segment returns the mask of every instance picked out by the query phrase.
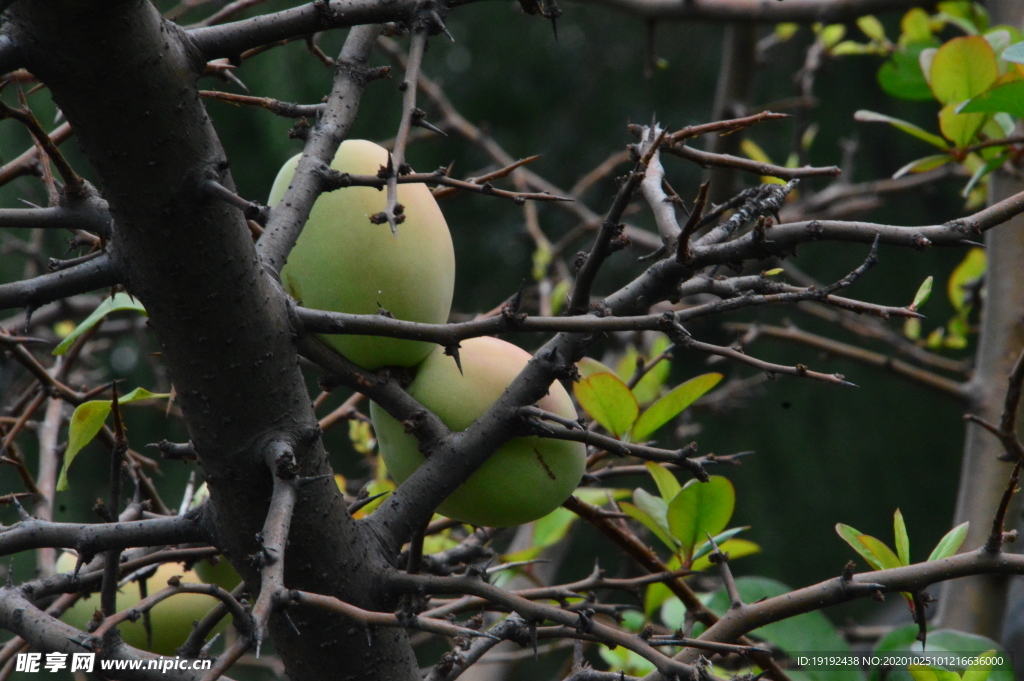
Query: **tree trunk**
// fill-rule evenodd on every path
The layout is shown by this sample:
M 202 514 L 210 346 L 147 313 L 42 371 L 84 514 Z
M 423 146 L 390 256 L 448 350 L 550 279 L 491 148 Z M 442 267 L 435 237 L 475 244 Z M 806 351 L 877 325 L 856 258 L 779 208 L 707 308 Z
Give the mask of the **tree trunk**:
M 182 30 L 163 19 L 148 0 L 34 0 L 13 4 L 3 31 L 16 39 L 29 69 L 49 87 L 98 177 L 117 226 L 109 250 L 125 288 L 145 304 L 211 491 L 214 531 L 231 562 L 254 589 L 259 585 L 259 570 L 250 560 L 262 550 L 257 536 L 264 522 L 273 479 L 262 452 L 271 441 L 292 445 L 302 476 L 323 478 L 302 487 L 294 514 L 286 559 L 286 586 L 332 595 L 365 608 L 380 610 L 390 607 L 376 598 L 380 576 L 388 564 L 374 536 L 352 519 L 333 480 L 295 350 L 295 342 L 280 284 L 261 267 L 242 213 L 202 191 L 208 178 L 233 188 L 225 154 L 198 95 L 196 81 L 205 64 Z M 419 679 L 418 667 L 404 629 L 364 630 L 360 625 L 325 611 L 294 608 L 271 619 L 271 635 L 292 679 Z

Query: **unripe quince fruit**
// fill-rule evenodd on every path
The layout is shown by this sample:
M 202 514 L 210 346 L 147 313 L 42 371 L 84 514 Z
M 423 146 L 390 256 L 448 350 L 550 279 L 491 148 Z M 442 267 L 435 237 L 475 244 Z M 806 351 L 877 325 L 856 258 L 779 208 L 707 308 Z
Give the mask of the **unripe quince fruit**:
M 447 323 L 452 300 L 455 268 L 454 250 L 447 224 L 429 189 L 423 184 L 407 184 L 398 186 L 398 201 L 404 208 L 405 220 L 397 226 L 397 235 L 387 226 L 370 223 L 370 217 L 386 209 L 386 192 L 370 187 L 347 187 L 322 194 L 315 203 L 308 220 L 280 275 L 287 291 L 308 308 L 356 314 L 377 314 L 382 308 L 398 319 L 428 323 Z M 344 356 L 363 368 L 373 370 L 386 366 L 412 366 L 420 362 L 434 346 L 430 343 L 381 337 L 350 335 L 329 335 L 321 338 Z M 342 143 L 330 167 L 354 175 L 376 175 L 388 162 L 388 150 L 366 140 L 347 140 Z M 268 203 L 273 206 L 282 199 L 293 177 L 300 157 L 295 156 L 284 164 L 273 185 Z
M 532 521 L 546 515 L 564 502 L 579 484 L 585 468 L 585 447 L 582 443 L 532 437 L 513 438 L 490 456 L 487 462 L 437 508 L 438 513 L 463 522 L 483 526 L 512 526 Z M 495 402 L 528 362 L 531 355 L 516 346 L 494 338 L 484 337 L 463 341 L 460 352 L 463 374 L 459 371 L 453 358 L 445 355 L 443 349 L 437 347 L 418 368 L 415 378 L 406 390 L 423 405 L 433 412 L 453 431 L 464 431 Z M 375 403 L 371 403 L 370 412 L 382 455 L 390 474 L 401 483 L 424 461 L 416 438 L 404 430 L 403 425 Z M 547 395 L 536 404 L 541 408 L 575 421 L 577 415 L 571 399 L 560 383 L 553 382 Z
M 123 640 L 130 646 L 165 656 L 173 656 L 177 648 L 183 644 L 192 630 L 194 622 L 203 618 L 219 601 L 215 597 L 203 594 L 181 593 L 162 601 L 149 610 L 152 629 L 152 645 L 148 646 L 143 617 L 134 622 L 127 620 L 118 625 Z M 100 595 L 98 591 L 85 598 L 81 598 L 60 617 L 64 622 L 85 631 L 96 610 L 100 609 Z M 201 582 L 199 576 L 193 570 L 185 571 L 180 563 L 166 563 L 159 566 L 154 574 L 147 579 L 147 596 L 167 587 L 167 582 L 172 576 L 179 575 L 182 582 Z M 118 612 L 130 608 L 141 600 L 139 584 L 133 581 L 122 587 L 117 596 L 116 605 Z M 56 568 L 58 572 L 70 572 L 74 570 L 77 559 L 75 553 L 65 552 L 57 559 Z M 215 633 L 224 631 L 229 617 L 213 628 Z

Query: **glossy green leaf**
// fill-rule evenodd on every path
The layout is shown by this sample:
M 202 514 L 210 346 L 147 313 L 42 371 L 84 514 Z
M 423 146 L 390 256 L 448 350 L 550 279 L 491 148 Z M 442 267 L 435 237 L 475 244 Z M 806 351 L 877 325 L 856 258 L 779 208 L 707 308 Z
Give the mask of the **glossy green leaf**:
M 971 248 L 961 262 L 954 270 L 947 283 L 947 292 L 950 302 L 955 310 L 961 311 L 966 303 L 966 287 L 975 283 L 984 275 L 987 267 L 987 258 L 983 248 Z
M 899 169 L 893 174 L 893 178 L 896 179 L 908 174 L 926 172 L 935 168 L 939 167 L 955 160 L 951 154 L 945 153 L 926 156 L 912 161 Z
M 932 41 L 925 44 L 914 44 L 893 53 L 889 59 L 885 61 L 879 69 L 877 75 L 877 79 L 882 89 L 891 96 L 901 99 L 913 101 L 933 101 L 934 97 L 920 65 L 920 56 L 923 50 L 930 48 L 937 43 Z
M 838 522 L 835 527 L 836 532 L 845 541 L 875 570 L 882 569 L 882 565 L 877 556 L 859 538 L 867 536 L 850 526 Z
M 730 558 L 730 563 L 734 560 L 761 552 L 760 546 L 754 542 L 744 539 L 730 539 L 718 544 L 720 548 L 724 553 L 728 553 Z M 712 567 L 712 563 L 707 555 L 702 556 L 694 559 L 691 568 L 693 571 L 698 572 L 706 570 Z
M 901 511 L 897 509 L 894 514 L 894 535 L 897 555 L 901 564 L 905 566 L 910 565 L 910 553 L 909 538 Z
M 965 522 L 955 527 L 944 535 L 937 544 L 930 555 L 927 560 L 932 561 L 940 560 L 955 555 L 962 546 L 966 539 L 969 527 L 969 522 Z
M 112 400 L 95 400 L 85 402 L 76 407 L 69 422 L 69 439 L 56 489 L 60 491 L 66 491 L 69 485 L 68 478 L 68 469 L 79 452 L 92 441 L 102 428 L 112 408 Z M 156 394 L 142 388 L 138 388 L 118 398 L 119 406 L 142 400 L 168 398 L 171 394 Z
M 670 533 L 666 523 L 660 521 L 652 513 L 658 514 L 657 502 L 650 503 L 654 500 L 663 501 L 658 497 L 651 495 L 643 490 L 636 490 L 644 494 L 638 495 L 634 491 L 634 501 L 636 505 L 625 502 L 619 503 L 622 511 L 645 526 L 649 530 L 672 551 L 678 550 L 679 544 Z M 647 508 L 640 508 L 641 504 Z
M 875 41 L 881 42 L 885 42 L 887 39 L 885 34 L 885 30 L 881 22 L 874 15 L 866 15 L 858 18 L 856 21 L 858 27 L 866 36 Z
M 995 53 L 989 43 L 982 36 L 966 36 L 952 39 L 941 46 L 932 61 L 929 81 L 934 95 L 944 105 L 960 103 L 985 91 L 995 82 L 999 75 L 999 69 Z
M 948 104 L 939 111 L 939 126 L 943 136 L 951 142 L 957 149 L 966 147 L 974 141 L 976 133 L 980 130 L 987 120 L 987 114 L 982 113 L 960 114 L 956 113 L 957 104 Z
M 671 363 L 667 358 L 663 358 L 653 367 L 649 369 L 632 390 L 640 405 L 650 404 L 660 396 L 663 387 L 671 372 Z M 616 367 L 616 374 L 624 381 L 628 382 L 634 376 L 637 366 L 637 361 L 641 355 L 634 346 L 630 345 Z M 651 346 L 650 351 L 644 355 L 645 362 L 650 361 L 659 356 L 671 346 L 671 341 L 664 334 L 658 334 Z
M 574 392 L 582 408 L 597 422 L 616 437 L 620 438 L 627 433 L 639 414 L 639 407 L 636 399 L 632 392 L 622 380 L 610 373 L 595 373 L 574 385 Z
M 645 465 L 656 484 L 662 498 L 668 500 L 672 499 L 680 491 L 681 486 L 673 473 L 666 468 L 655 462 L 648 461 Z
M 731 482 L 722 476 L 711 476 L 706 484 L 691 479 L 670 502 L 668 506 L 668 525 L 672 534 L 681 544 L 680 553 L 688 559 L 695 547 L 707 540 L 707 534 L 714 536 L 721 532 L 727 525 L 732 516 L 735 506 L 735 492 Z
M 933 280 L 933 276 L 928 276 L 919 287 L 916 293 L 912 303 L 908 308 L 912 310 L 918 310 L 929 298 L 932 292 Z
M 1024 64 L 1024 40 L 1011 45 L 1004 50 L 1000 56 L 1004 60 L 1010 62 L 1021 64 Z
M 144 307 L 134 298 L 123 292 L 119 292 L 112 297 L 104 299 L 94 311 L 57 345 L 52 352 L 53 356 L 63 355 L 80 336 L 94 327 L 108 314 L 119 311 L 132 310 L 146 314 Z
M 671 420 L 719 383 L 723 375 L 719 373 L 708 373 L 689 380 L 674 389 L 651 405 L 637 420 L 632 432 L 633 441 L 640 442 L 645 440 L 662 426 Z
M 861 122 L 874 122 L 887 123 L 917 138 L 941 149 L 947 149 L 949 146 L 947 142 L 940 137 L 906 121 L 875 112 L 866 110 L 859 110 L 854 115 L 854 119 Z
M 1004 112 L 1017 117 L 1024 117 L 1024 80 L 1016 80 L 998 85 L 974 97 L 962 105 L 958 110 L 962 113 L 985 112 Z

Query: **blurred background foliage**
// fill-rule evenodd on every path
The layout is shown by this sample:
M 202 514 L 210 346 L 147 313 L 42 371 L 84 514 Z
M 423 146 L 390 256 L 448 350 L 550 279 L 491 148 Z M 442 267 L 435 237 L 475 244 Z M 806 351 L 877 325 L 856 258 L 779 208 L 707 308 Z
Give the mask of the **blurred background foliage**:
M 930 547 L 950 528 L 964 431 L 956 401 L 878 370 L 829 357 L 808 348 L 765 339 L 751 349 L 763 359 L 845 374 L 859 388 L 842 388 L 785 377 L 760 384 L 727 410 L 693 412 L 700 431 L 676 442 L 698 441 L 701 452 L 757 451 L 739 467 L 716 470 L 733 480 L 738 494 L 734 523 L 754 526 L 744 535 L 760 544 L 763 552 L 735 564 L 737 574 L 767 575 L 795 587 L 836 576 L 852 554 L 832 530 L 838 521 L 888 540 L 894 508 L 901 508 L 916 547 Z M 657 27 L 654 52 L 658 67 L 645 77 L 645 26 L 641 21 L 598 5 L 566 3 L 555 39 L 550 22 L 524 15 L 516 2 L 475 3 L 453 11 L 447 24 L 455 40 L 431 38 L 424 73 L 441 84 L 460 113 L 496 139 L 514 158 L 543 154 L 530 168 L 566 190 L 609 155 L 632 141 L 625 125 L 656 120 L 672 128 L 710 120 L 724 27 L 707 24 L 664 24 Z M 850 181 L 886 178 L 910 159 L 927 152 L 926 145 L 891 128 L 855 123 L 852 112 L 867 107 L 934 129 L 937 104 L 897 101 L 882 93 L 875 79 L 879 57 L 859 56 L 826 61 L 817 77 L 811 116 L 821 127 L 809 157 L 814 165 L 839 164 L 844 140 L 857 142 Z M 508 202 L 464 194 L 441 202 L 453 234 L 458 265 L 455 310 L 470 313 L 492 309 L 530 279 L 532 243 L 525 234 L 522 210 Z M 260 109 L 207 101 L 207 107 L 225 147 L 240 195 L 264 202 L 278 167 L 302 145 L 287 135 L 294 122 Z M 854 297 L 883 304 L 907 305 L 924 277 L 935 276 L 937 293 L 926 308 L 926 331 L 950 318 L 953 310 L 940 291 L 964 252 L 935 249 L 917 252 L 882 247 L 879 264 L 851 290 Z M 317 103 L 329 91 L 332 72 L 297 41 L 250 58 L 234 72 L 252 95 L 302 103 Z M 769 49 L 758 67 L 750 110 L 782 110 L 795 93 L 794 76 L 814 35 L 805 27 L 788 40 Z M 961 180 L 947 180 L 931 187 L 891 197 L 865 218 L 892 224 L 933 224 L 962 214 Z M 107 456 L 95 443 L 84 450 L 72 471 L 72 489 L 57 496 L 57 520 L 96 520 L 89 509 L 106 488 Z M 352 136 L 382 141 L 395 135 L 400 114 L 399 69 L 389 79 L 369 84 Z M 706 320 L 688 328 L 701 339 L 728 345 L 736 335 L 722 328 L 722 322 L 791 320 L 807 330 L 861 345 L 863 341 L 793 308 L 765 308 Z M 490 164 L 478 149 L 456 135 L 418 141 L 408 155 L 418 171 L 454 164 L 455 177 L 478 174 Z M 95 365 L 125 379 L 123 391 L 139 386 L 165 390 L 143 356 L 157 350 L 152 338 L 142 333 L 111 346 Z M 793 263 L 823 282 L 839 279 L 868 254 L 865 245 L 811 245 L 803 246 Z M 561 574 L 567 578 L 590 572 L 595 555 L 612 571 L 632 569 L 588 528 L 580 528 Z M 157 408 L 128 407 L 131 445 L 188 439 L 179 424 Z M 329 432 L 327 446 L 337 471 L 354 480 L 370 477 L 365 458 L 353 450 L 344 427 Z M 777 121 L 753 127 L 747 135 L 778 162 L 789 154 L 794 136 L 791 122 Z M 754 370 L 719 362 L 709 369 L 705 356 L 675 353 L 671 385 L 710 370 L 723 372 L 727 379 L 754 375 Z M 611 257 L 596 290 L 606 294 L 641 270 L 634 247 Z M 0 205 L 46 204 L 39 179 L 26 177 L 0 189 Z M 704 171 L 670 156 L 664 160 L 669 181 L 689 203 Z M 166 461 L 156 482 L 168 505 L 176 505 L 192 465 Z M 9 161 L 31 144 L 20 125 L 5 121 L 0 139 L 0 160 Z M 552 241 L 564 235 L 576 222 L 554 206 L 540 205 L 540 224 Z M 7 244 L 0 259 L 0 282 L 23 278 L 27 260 Z M 582 197 L 598 213 L 606 210 L 615 191 L 614 172 Z M 55 111 L 45 90 L 28 98 L 42 121 L 53 122 Z M 345 32 L 319 35 L 319 46 L 330 56 L 339 52 Z M 72 140 L 63 146 L 75 168 L 89 177 L 91 172 Z M 0 490 L 21 489 L 9 467 L 0 466 Z M 61 256 L 66 244 L 62 235 L 44 234 L 50 254 Z M 596 343 L 594 357 L 621 350 L 621 338 Z M 240 93 L 238 85 L 206 77 L 201 87 Z M 0 360 L 0 390 L 19 389 L 8 381 L 10 360 Z M 840 618 L 877 607 L 866 601 L 831 616 Z M 654 229 L 648 211 L 629 216 L 632 223 Z M 276 1 L 258 6 L 259 13 L 280 9 L 295 3 Z M 14 570 L 31 572 L 31 554 L 22 555 Z M 620 481 L 622 487 L 653 486 L 646 478 Z M 900 17 L 881 16 L 893 36 Z M 516 337 L 527 349 L 538 346 L 540 338 Z M 205 9 L 179 18 L 184 25 L 209 12 Z M 1 510 L 4 524 L 16 519 L 12 509 Z M 973 343 L 951 357 L 970 357 Z M 315 374 L 310 373 L 311 396 L 316 394 Z M 420 101 L 432 121 L 438 114 Z M 13 87 L 3 96 L 13 102 Z

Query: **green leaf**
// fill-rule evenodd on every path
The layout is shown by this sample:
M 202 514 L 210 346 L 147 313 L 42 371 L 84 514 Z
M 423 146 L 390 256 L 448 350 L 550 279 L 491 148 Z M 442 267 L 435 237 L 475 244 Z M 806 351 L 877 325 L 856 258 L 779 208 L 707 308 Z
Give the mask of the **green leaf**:
M 555 286 L 551 294 L 551 312 L 553 316 L 557 316 L 563 309 L 567 302 L 567 297 L 570 290 L 570 286 L 569 282 L 563 279 Z
M 894 534 L 897 553 L 900 563 L 905 566 L 910 565 L 910 555 L 909 538 L 901 511 L 897 509 L 894 514 Z
M 1011 45 L 1004 50 L 1001 55 L 1001 58 L 1006 61 L 1020 64 L 1024 64 L 1024 40 Z
M 893 178 L 896 179 L 908 174 L 925 172 L 941 166 L 956 159 L 950 154 L 945 153 L 926 156 L 912 161 L 899 169 L 893 174 Z
M 57 486 L 57 491 L 66 491 L 69 485 L 68 478 L 68 469 L 79 452 L 92 441 L 102 428 L 112 408 L 112 400 L 95 400 L 82 403 L 74 411 L 69 423 L 69 440 Z M 168 398 L 171 394 L 156 394 L 140 387 L 118 398 L 119 406 L 142 400 Z
M 753 542 L 745 539 L 730 539 L 718 544 L 719 548 L 730 556 L 730 563 L 736 559 L 755 554 L 760 552 L 760 546 Z M 708 556 L 704 555 L 699 557 L 694 557 L 691 569 L 696 572 L 703 571 L 709 569 L 712 565 Z
M 838 522 L 835 527 L 837 534 L 845 541 L 875 570 L 882 569 L 881 564 L 877 557 L 859 538 L 867 536 L 850 526 Z
M 989 112 L 1004 112 L 1017 117 L 1024 117 L 1024 81 L 1017 80 L 998 85 L 972 98 L 959 107 L 958 111 L 962 113 Z
M 902 566 L 898 557 L 886 544 L 874 537 L 869 535 L 861 535 L 857 538 L 876 558 L 878 563 L 881 567 L 876 569 L 890 569 Z
M 972 192 L 976 185 L 980 182 L 989 174 L 1002 166 L 1011 155 L 1004 152 L 988 161 L 977 168 L 960 194 L 965 198 Z
M 954 309 L 959 312 L 964 309 L 966 302 L 966 287 L 975 283 L 984 275 L 987 267 L 987 258 L 983 248 L 972 248 L 966 255 L 964 259 L 954 270 L 947 283 L 947 291 L 948 297 Z
M 969 527 L 969 522 L 965 522 L 955 527 L 944 535 L 937 544 L 926 561 L 937 561 L 955 555 L 962 546 L 966 539 Z
M 869 44 L 865 44 L 850 40 L 846 40 L 841 42 L 828 51 L 833 56 L 845 56 L 870 54 L 875 53 L 876 49 Z
M 719 383 L 723 376 L 719 373 L 709 373 L 693 378 L 678 386 L 653 404 L 637 420 L 632 432 L 633 441 L 640 442 L 645 440 L 662 426 L 684 410 Z
M 731 528 L 712 537 L 714 541 L 724 553 L 724 544 L 730 540 L 736 535 L 743 531 L 750 529 L 750 526 L 740 526 L 742 527 Z M 712 543 L 709 541 L 704 541 L 694 552 L 691 558 L 694 561 L 708 554 L 712 551 Z
M 710 476 L 709 481 L 703 484 L 695 480 L 690 480 L 668 504 L 668 525 L 672 534 L 681 544 L 680 553 L 688 560 L 695 547 L 707 540 L 707 534 L 714 536 L 721 532 L 727 525 L 732 516 L 735 506 L 735 491 L 730 481 L 722 476 Z
M 57 345 L 52 352 L 53 356 L 63 355 L 80 336 L 94 327 L 107 315 L 113 312 L 128 310 L 137 311 L 145 315 L 146 312 L 142 304 L 124 292 L 120 292 L 102 301 L 93 312 Z
M 547 244 L 541 243 L 533 253 L 533 264 L 532 275 L 535 281 L 539 281 L 543 279 L 552 260 L 552 252 L 550 248 Z
M 574 392 L 582 408 L 602 426 L 617 438 L 621 438 L 630 428 L 636 420 L 639 413 L 639 407 L 636 399 L 632 392 L 622 380 L 610 373 L 596 373 L 574 385 Z
M 528 548 L 508 554 L 503 555 L 502 559 L 506 562 L 515 562 L 534 559 L 546 548 L 555 544 L 565 537 L 577 516 L 566 508 L 558 508 L 547 515 L 533 522 L 531 544 Z
M 844 24 L 833 24 L 823 27 L 819 34 L 819 38 L 826 49 L 832 48 L 845 36 L 846 28 Z
M 864 34 L 871 39 L 878 42 L 886 42 L 887 40 L 884 27 L 880 21 L 875 16 L 869 15 L 865 15 L 856 20 L 857 25 Z
M 597 360 L 589 357 L 584 357 L 576 364 L 582 379 L 586 379 L 595 374 L 600 373 L 614 373 L 611 368 Z
M 904 323 L 903 332 L 905 337 L 913 341 L 917 341 L 921 335 L 921 321 L 917 318 L 907 318 Z
M 661 360 L 653 367 L 649 369 L 633 389 L 634 394 L 639 404 L 644 405 L 651 403 L 659 397 L 664 384 L 671 372 L 671 363 L 666 358 Z M 637 361 L 641 356 L 634 345 L 630 345 L 616 367 L 615 373 L 624 381 L 628 382 L 636 372 Z M 658 334 L 651 346 L 650 352 L 643 356 L 644 360 L 649 362 L 660 355 L 671 346 L 671 341 L 664 334 Z
M 931 22 L 930 17 L 926 11 L 920 8 L 913 8 L 905 14 L 901 20 L 901 35 L 899 41 L 901 45 L 933 42 L 934 38 L 931 27 Z
M 678 550 L 679 544 L 672 536 L 666 527 L 647 511 L 636 505 L 621 501 L 620 506 L 622 511 L 645 526 L 649 530 L 673 552 Z M 655 497 L 641 490 L 636 491 L 643 492 L 646 496 L 634 494 L 634 501 L 646 505 L 657 514 L 656 502 L 650 503 L 654 499 L 661 501 L 660 497 Z
M 777 268 L 779 267 L 765 271 L 763 274 L 766 276 L 776 276 L 784 272 L 784 268 Z
M 1014 681 L 1014 676 L 1010 658 L 994 641 L 985 637 L 958 631 L 940 629 L 928 632 L 927 651 L 931 654 L 955 653 L 959 655 L 988 655 L 990 650 L 996 650 L 1004 659 L 1004 664 L 992 669 L 987 681 Z M 891 653 L 922 652 L 922 645 L 916 639 L 919 627 L 915 624 L 909 624 L 895 629 L 878 642 L 872 654 L 882 656 Z M 870 681 L 912 681 L 912 676 L 903 668 L 887 668 L 883 671 L 877 667 L 870 669 Z
M 741 143 L 741 149 L 743 153 L 753 160 L 761 163 L 770 164 L 774 164 L 770 157 L 767 154 L 758 144 L 749 139 L 744 139 Z
M 927 301 L 931 294 L 932 290 L 933 280 L 933 276 L 928 276 L 919 287 L 916 293 L 912 303 L 909 307 L 910 310 L 917 310 Z
M 960 675 L 940 668 L 927 665 L 916 664 L 912 664 L 907 666 L 909 672 L 914 681 L 961 681 Z
M 982 660 L 989 658 L 987 664 L 971 664 L 965 671 L 962 677 L 964 681 L 986 681 L 991 673 L 993 665 L 991 660 L 998 652 L 993 648 L 980 654 L 977 657 Z
M 901 99 L 913 101 L 933 101 L 934 97 L 923 72 L 920 62 L 920 56 L 923 50 L 930 48 L 937 43 L 933 41 L 928 43 L 912 45 L 904 49 L 894 52 L 891 57 L 882 64 L 877 73 L 877 79 L 882 89 L 891 96 Z
M 917 138 L 941 149 L 948 149 L 948 143 L 940 137 L 906 121 L 888 116 L 883 114 L 866 110 L 859 110 L 854 115 L 854 119 L 861 122 L 876 122 L 887 123 Z
M 999 68 L 995 53 L 989 43 L 982 36 L 968 36 L 955 38 L 945 43 L 938 51 L 932 61 L 929 81 L 934 95 L 944 105 L 960 103 L 985 91 L 995 82 L 999 75 Z
M 799 29 L 799 24 L 795 23 L 780 23 L 775 26 L 775 35 L 782 41 L 788 41 Z
M 673 473 L 657 463 L 648 460 L 646 467 L 657 485 L 660 494 L 663 499 L 672 499 L 681 490 L 681 486 Z
M 962 114 L 956 114 L 957 105 L 951 103 L 941 109 L 939 115 L 939 124 L 940 130 L 945 138 L 951 141 L 956 148 L 963 148 L 969 145 L 974 140 L 976 133 L 980 130 L 987 120 L 987 114 L 982 113 Z
M 650 584 L 647 590 L 644 601 L 644 612 L 649 617 L 667 600 L 673 596 L 672 592 L 666 584 L 662 583 Z M 678 555 L 673 555 L 666 563 L 666 568 L 670 571 L 678 570 L 681 567 Z

